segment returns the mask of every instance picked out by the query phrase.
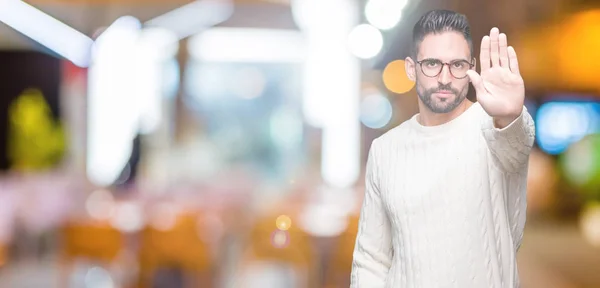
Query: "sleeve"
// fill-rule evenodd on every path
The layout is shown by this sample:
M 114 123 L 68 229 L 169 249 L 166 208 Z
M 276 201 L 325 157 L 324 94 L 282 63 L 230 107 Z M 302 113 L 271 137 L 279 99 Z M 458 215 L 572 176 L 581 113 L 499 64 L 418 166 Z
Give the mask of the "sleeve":
M 366 167 L 365 184 L 365 196 L 362 204 L 359 221 L 358 231 L 353 254 L 352 270 L 350 288 L 361 288 L 384 287 L 388 272 L 390 268 L 393 256 L 390 223 L 381 198 L 378 181 L 376 149 L 376 140 L 374 140 L 370 149 Z
M 494 126 L 492 117 L 488 117 L 485 122 L 483 128 L 483 133 L 497 168 L 507 173 L 505 180 L 511 191 L 505 195 L 505 200 L 507 204 L 507 211 L 515 251 L 518 251 L 521 245 L 526 218 L 527 200 L 527 178 L 522 175 L 517 175 L 516 172 L 522 172 L 527 173 L 529 158 L 534 141 L 535 135 L 535 130 L 534 121 L 524 106 L 521 115 L 506 127 L 499 129 Z
M 493 156 L 498 166 L 506 172 L 513 173 L 518 171 L 527 166 L 530 154 L 533 144 L 535 136 L 535 130 L 534 121 L 524 106 L 521 114 L 511 123 L 507 126 L 501 129 L 495 128 L 493 118 L 488 116 L 484 123 L 482 128 L 484 137 Z

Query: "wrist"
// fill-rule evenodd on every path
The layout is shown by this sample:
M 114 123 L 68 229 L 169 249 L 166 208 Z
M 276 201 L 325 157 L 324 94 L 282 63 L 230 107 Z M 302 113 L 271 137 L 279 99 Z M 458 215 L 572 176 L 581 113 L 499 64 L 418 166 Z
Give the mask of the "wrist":
M 494 126 L 499 129 L 502 129 L 508 126 L 513 122 L 519 117 L 521 113 L 516 114 L 515 112 L 514 114 L 506 115 L 507 116 L 494 117 Z

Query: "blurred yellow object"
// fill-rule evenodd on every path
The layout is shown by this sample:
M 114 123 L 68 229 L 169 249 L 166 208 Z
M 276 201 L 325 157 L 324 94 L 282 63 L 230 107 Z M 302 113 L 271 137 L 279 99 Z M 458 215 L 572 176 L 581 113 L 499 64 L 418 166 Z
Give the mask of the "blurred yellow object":
M 7 258 L 7 248 L 5 244 L 0 244 L 0 267 L 3 267 L 6 263 L 8 259 Z
M 63 256 L 65 260 L 72 261 L 76 258 L 85 258 L 108 263 L 114 261 L 118 257 L 120 252 L 124 249 L 125 243 L 123 236 L 120 231 L 113 227 L 107 222 L 92 222 L 88 223 L 70 223 L 65 226 L 62 231 L 63 239 Z
M 268 260 L 279 261 L 284 262 L 298 266 L 308 267 L 313 259 L 313 248 L 310 242 L 310 236 L 295 225 L 290 227 L 286 230 L 280 230 L 274 222 L 277 216 L 271 216 L 258 220 L 251 230 L 250 239 L 250 246 L 251 252 L 254 258 L 261 261 Z
M 400 94 L 403 94 L 409 91 L 415 86 L 415 82 L 410 80 L 407 76 L 405 68 L 405 60 L 396 60 L 387 64 L 387 65 L 384 69 L 382 76 L 384 85 L 389 91 Z
M 277 228 L 283 231 L 287 230 L 291 227 L 292 223 L 291 219 L 289 216 L 285 215 L 282 215 L 277 218 L 276 223 Z
M 351 283 L 349 283 L 352 266 L 353 256 L 356 238 L 358 231 L 359 214 L 353 214 L 349 216 L 348 225 L 345 231 L 338 237 L 337 243 L 328 261 L 327 276 L 326 282 L 333 287 L 347 287 Z
M 582 210 L 579 221 L 579 225 L 583 238 L 591 245 L 596 248 L 600 248 L 600 202 L 591 202 L 585 204 Z
M 50 109 L 41 91 L 37 89 L 27 89 L 10 105 L 9 112 L 10 121 L 8 155 L 12 163 L 13 169 L 24 171 L 38 170 L 50 167 L 58 163 L 62 157 L 65 150 L 65 137 L 64 132 L 61 126 L 53 120 Z
M 125 248 L 125 242 L 123 236 L 120 231 L 113 227 L 107 222 L 93 222 L 89 222 L 77 223 L 73 222 L 67 223 L 61 230 L 62 240 L 60 283 L 59 287 L 69 287 L 68 283 L 74 262 L 79 259 L 84 259 L 92 261 L 107 268 L 119 261 L 119 257 Z
M 296 225 L 287 226 L 286 230 L 279 229 L 279 221 L 275 220 L 282 216 L 289 218 L 289 223 L 292 223 L 296 213 L 279 213 L 275 212 L 261 217 L 252 225 L 244 251 L 244 255 L 239 269 L 243 270 L 245 267 L 249 267 L 254 263 L 278 263 L 289 267 L 293 267 L 294 271 L 299 275 L 298 280 L 302 282 L 296 287 L 316 287 L 318 266 L 316 260 L 317 254 L 311 240 L 310 236 Z
M 514 45 L 518 55 L 520 71 L 530 89 L 543 91 L 554 90 L 581 91 L 585 92 L 600 91 L 600 82 L 598 82 L 598 67 L 600 63 L 600 41 L 598 35 L 600 31 L 600 9 L 579 12 L 548 23 L 544 23 L 526 30 L 518 35 Z
M 214 262 L 214 257 L 211 253 L 211 247 L 201 239 L 200 234 L 199 220 L 200 215 L 191 212 L 178 214 L 172 226 L 159 229 L 150 225 L 145 227 L 142 231 L 139 256 L 140 264 L 140 279 L 142 287 L 150 287 L 145 285 L 159 268 L 174 267 L 178 267 L 199 277 L 203 274 L 209 274 Z M 204 283 L 201 287 L 210 287 L 212 285 Z

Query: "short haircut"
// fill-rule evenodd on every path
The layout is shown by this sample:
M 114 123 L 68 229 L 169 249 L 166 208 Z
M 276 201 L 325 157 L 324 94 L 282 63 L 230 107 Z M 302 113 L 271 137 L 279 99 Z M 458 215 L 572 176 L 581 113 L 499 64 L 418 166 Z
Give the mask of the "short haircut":
M 453 31 L 461 33 L 469 45 L 471 56 L 472 58 L 474 53 L 470 26 L 466 16 L 462 14 L 449 10 L 431 10 L 423 15 L 414 26 L 413 31 L 413 36 L 412 55 L 416 60 L 420 45 L 426 36 L 430 34 L 439 34 L 444 32 Z

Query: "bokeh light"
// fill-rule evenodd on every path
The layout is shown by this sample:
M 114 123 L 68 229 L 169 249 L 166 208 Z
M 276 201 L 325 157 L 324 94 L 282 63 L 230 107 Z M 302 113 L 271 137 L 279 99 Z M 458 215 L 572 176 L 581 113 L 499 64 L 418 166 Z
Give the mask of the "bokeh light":
M 232 80 L 229 84 L 230 89 L 232 89 L 234 94 L 241 98 L 246 99 L 251 99 L 256 98 L 262 95 L 265 89 L 267 81 L 264 74 L 261 70 L 256 67 L 249 66 L 238 70 L 233 76 L 234 76 Z
M 361 24 L 353 28 L 348 37 L 348 43 L 349 49 L 353 55 L 359 58 L 364 59 L 369 59 L 377 56 L 380 52 L 383 46 L 383 37 L 380 31 L 376 28 L 371 25 L 367 24 Z
M 302 120 L 302 116 L 293 109 L 282 107 L 273 112 L 270 118 L 269 129 L 270 127 L 270 135 L 274 142 L 276 143 L 285 150 L 294 148 L 302 142 L 304 129 Z
M 291 227 L 292 223 L 292 221 L 290 217 L 286 215 L 280 215 L 276 220 L 276 225 L 279 230 L 286 231 Z
M 101 267 L 94 267 L 89 269 L 86 274 L 84 279 L 86 288 L 112 288 L 116 286 L 109 272 Z
M 115 207 L 114 199 L 111 193 L 107 190 L 100 189 L 93 192 L 89 195 L 86 201 L 86 210 L 90 217 L 97 220 L 106 220 L 110 218 L 114 213 Z
M 395 27 L 399 22 L 401 18 L 402 14 L 402 10 L 407 3 L 407 0 L 371 0 L 366 3 L 365 9 L 365 16 L 368 22 L 375 27 L 382 30 L 388 30 Z
M 570 146 L 560 159 L 562 168 L 566 179 L 579 188 L 592 193 L 598 193 L 598 187 L 600 187 L 600 134 L 593 134 L 586 137 Z
M 168 202 L 164 202 L 156 204 L 151 212 L 150 219 L 150 225 L 155 229 L 162 231 L 167 231 L 172 229 L 176 225 L 178 214 L 178 208 L 175 204 Z
M 600 248 L 600 203 L 596 202 L 587 204 L 582 211 L 580 218 L 580 228 L 583 236 L 586 241 L 593 246 Z
M 581 139 L 587 135 L 600 132 L 600 104 L 593 102 L 568 102 L 559 101 L 543 103 L 538 109 L 536 115 L 536 130 L 538 144 L 542 150 L 549 154 L 557 155 L 563 152 L 573 143 Z
M 382 74 L 383 82 L 386 88 L 390 91 L 399 94 L 403 94 L 411 90 L 415 86 L 415 82 L 409 79 L 406 73 L 404 60 L 396 60 L 387 64 Z
M 374 93 L 368 95 L 362 100 L 360 108 L 360 119 L 363 124 L 367 127 L 374 129 L 379 129 L 385 127 L 391 120 L 393 115 L 392 106 L 389 100 L 384 96 L 380 93 Z
M 285 248 L 289 245 L 290 239 L 289 234 L 287 231 L 277 230 L 272 233 L 271 237 L 271 241 L 272 245 L 276 248 Z
M 110 220 L 112 226 L 122 231 L 127 233 L 131 233 L 139 231 L 144 225 L 144 220 L 142 211 L 140 205 L 136 203 L 132 202 L 123 202 L 117 204 L 115 211 Z

